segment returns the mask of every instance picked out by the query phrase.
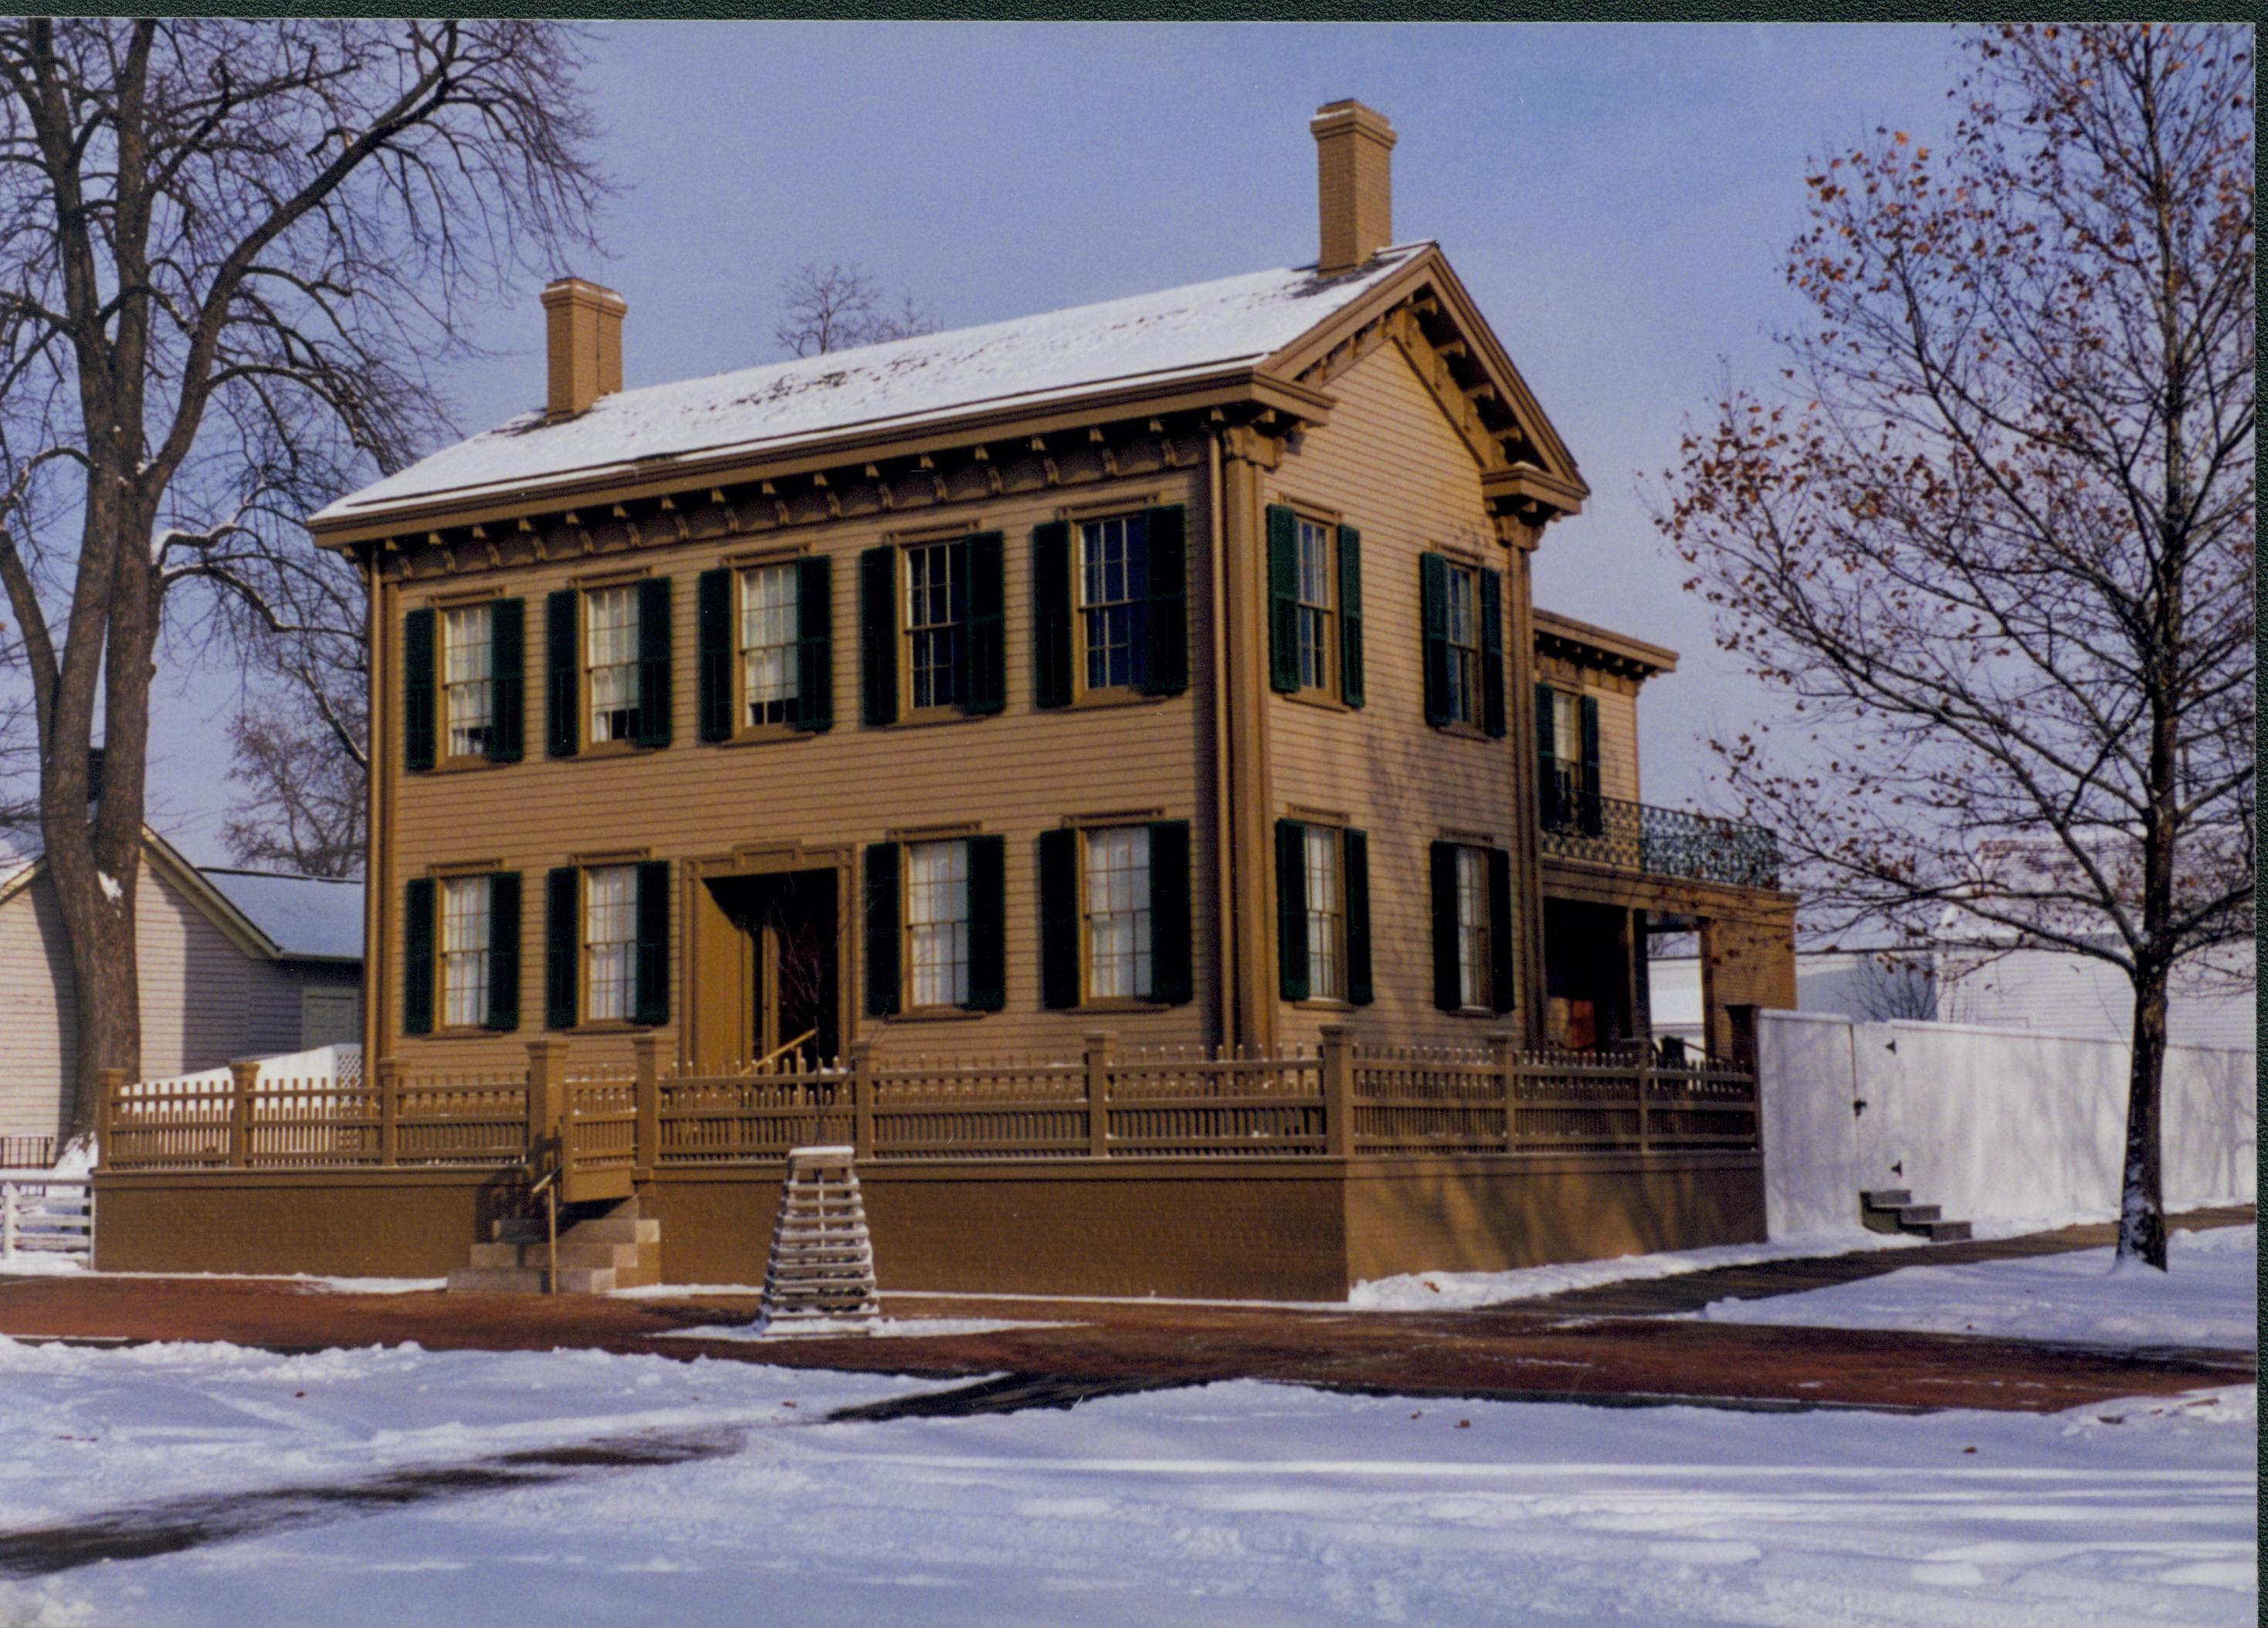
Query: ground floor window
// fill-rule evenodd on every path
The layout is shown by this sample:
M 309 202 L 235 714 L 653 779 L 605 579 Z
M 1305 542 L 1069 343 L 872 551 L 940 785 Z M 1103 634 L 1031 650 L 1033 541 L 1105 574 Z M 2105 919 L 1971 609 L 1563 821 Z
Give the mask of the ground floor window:
M 447 879 L 443 884 L 441 979 L 443 1022 L 449 1027 L 473 1027 L 486 1023 L 489 1014 L 489 983 L 491 924 L 490 877 L 483 875 Z
M 1086 833 L 1086 910 L 1089 998 L 1138 998 L 1148 995 L 1152 985 L 1151 832 L 1146 826 L 1094 829 Z
M 967 843 L 961 840 L 909 843 L 906 848 L 906 944 L 909 1002 L 915 1008 L 960 1006 L 968 999 L 969 902 Z
M 585 1018 L 591 1020 L 627 1020 L 632 1015 L 636 978 L 636 868 L 630 865 L 593 867 L 585 873 L 583 956 L 585 977 Z

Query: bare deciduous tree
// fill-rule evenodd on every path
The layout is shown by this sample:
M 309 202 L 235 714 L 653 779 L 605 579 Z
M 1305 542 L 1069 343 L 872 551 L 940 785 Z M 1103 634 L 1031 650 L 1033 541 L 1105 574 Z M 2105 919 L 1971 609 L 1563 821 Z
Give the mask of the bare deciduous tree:
M 823 268 L 808 262 L 780 279 L 781 312 L 774 336 L 781 348 L 800 357 L 936 332 L 938 320 L 908 290 L 895 311 L 884 309 L 880 284 L 857 262 L 833 262 Z
M 239 864 L 322 877 L 352 878 L 363 875 L 367 842 L 367 764 L 340 744 L 346 731 L 362 739 L 367 706 L 359 696 L 344 704 L 334 724 L 318 716 L 298 691 L 286 691 L 283 697 L 264 696 L 249 704 L 231 726 L 232 765 L 228 777 L 245 789 L 222 837 Z
M 1792 726 L 1719 743 L 1734 787 L 1802 861 L 1809 901 L 1830 918 L 1888 917 L 1918 939 L 2060 949 L 2108 961 L 2132 978 L 2136 998 L 2118 1255 L 2165 1265 L 2159 1106 L 2170 973 L 2254 929 L 2254 156 L 2251 32 L 2242 27 L 2003 27 L 1970 35 L 1964 114 L 1940 155 L 1891 131 L 1809 177 L 1811 223 L 1793 246 L 1787 274 L 1815 320 L 1786 338 L 1784 389 L 1727 392 L 1710 426 L 1690 434 L 1658 518 L 1717 609 L 1719 642 L 1792 698 Z
M 296 522 L 359 471 L 394 467 L 446 429 L 426 361 L 468 349 L 455 312 L 525 272 L 547 273 L 563 247 L 585 243 L 600 195 L 575 34 L 538 23 L 87 18 L 0 22 L 0 583 L 20 632 L 38 733 L 40 826 L 77 984 L 76 1128 L 90 1123 L 99 1071 L 138 1065 L 140 1028 L 134 930 L 153 671 L 163 625 L 231 601 L 288 642 L 329 586 L 291 598 L 331 567 L 310 562 Z M 107 748 L 104 792 L 90 820 L 86 761 L 99 711 Z

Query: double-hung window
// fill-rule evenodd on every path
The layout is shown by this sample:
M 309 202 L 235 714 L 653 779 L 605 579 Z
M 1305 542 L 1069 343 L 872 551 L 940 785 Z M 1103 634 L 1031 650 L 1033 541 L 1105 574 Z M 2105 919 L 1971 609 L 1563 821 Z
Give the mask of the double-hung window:
M 1309 994 L 1315 998 L 1342 999 L 1345 997 L 1344 899 L 1340 858 L 1340 832 L 1332 827 L 1311 826 L 1306 829 L 1304 849 Z
M 440 980 L 443 1023 L 449 1027 L 476 1027 L 489 1022 L 491 933 L 491 886 L 489 875 L 448 878 L 442 882 Z
M 951 542 L 909 547 L 905 551 L 905 622 L 910 704 L 914 710 L 957 706 L 962 704 L 968 615 L 968 583 L 956 569 L 961 551 Z
M 490 755 L 495 714 L 492 605 L 483 604 L 446 610 L 442 615 L 443 702 L 447 758 L 455 759 L 482 758 Z
M 1282 819 L 1277 822 L 1278 956 L 1282 999 L 1291 1001 L 1321 1000 L 1361 1006 L 1372 999 L 1367 834 L 1350 827 Z
M 1150 827 L 1093 828 L 1085 834 L 1085 909 L 1087 997 L 1094 999 L 1147 998 L 1152 990 L 1152 929 Z
M 1336 600 L 1332 528 L 1303 517 L 1299 519 L 1297 537 L 1298 593 L 1297 648 L 1300 688 L 1326 690 L 1332 689 L 1332 655 L 1335 645 Z
M 799 606 L 798 566 L 792 563 L 753 568 L 740 572 L 739 645 L 744 726 L 791 726 L 798 722 Z
M 912 843 L 906 846 L 905 936 L 909 1005 L 915 1008 L 955 1006 L 968 1001 L 970 910 L 968 880 L 968 843 L 963 840 Z
M 1086 656 L 1086 688 L 1089 690 L 1133 688 L 1145 681 L 1146 601 L 1149 590 L 1146 516 L 1136 514 L 1083 522 L 1079 527 L 1079 600 Z
M 1459 1004 L 1466 1009 L 1486 1009 L 1491 1006 L 1492 987 L 1492 951 L 1487 854 L 1483 849 L 1462 845 L 1455 851 L 1455 924 Z
M 1584 793 L 1588 791 L 1583 776 L 1581 696 L 1555 688 L 1551 693 L 1552 726 L 1550 763 L 1555 792 L 1550 803 L 1563 823 L 1576 824 L 1584 810 Z
M 1446 625 L 1447 675 L 1447 701 L 1450 723 L 1476 726 L 1482 721 L 1482 648 L 1479 579 L 1476 571 L 1452 564 L 1446 573 Z
M 636 991 L 637 907 L 637 870 L 632 865 L 595 866 L 585 873 L 583 891 L 582 959 L 585 976 L 583 1013 L 587 1020 L 627 1020 L 632 1017 Z
M 590 590 L 585 601 L 585 660 L 590 711 L 590 738 L 593 743 L 635 740 L 638 734 L 639 678 L 639 646 L 637 591 L 633 585 Z

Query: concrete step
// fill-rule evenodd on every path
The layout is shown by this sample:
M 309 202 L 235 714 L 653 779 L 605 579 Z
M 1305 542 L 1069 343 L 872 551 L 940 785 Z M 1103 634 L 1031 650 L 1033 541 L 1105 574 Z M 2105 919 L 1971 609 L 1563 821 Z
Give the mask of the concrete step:
M 470 1249 L 468 1264 L 471 1268 L 487 1271 L 504 1271 L 517 1270 L 523 1264 L 522 1251 L 526 1246 L 515 1242 L 475 1243 Z M 539 1244 L 534 1247 L 540 1255 L 542 1246 Z
M 1937 1220 L 1926 1224 L 1926 1234 L 1931 1241 L 1939 1243 L 1970 1241 L 1972 1236 L 1972 1223 L 1963 1220 Z
M 1896 1209 L 1913 1202 L 1911 1190 L 1904 1189 L 1862 1190 L 1859 1197 L 1863 1208 Z
M 618 1274 L 614 1268 L 569 1268 L 563 1265 L 559 1273 L 559 1287 L 562 1293 L 602 1294 L 613 1292 L 619 1285 Z
M 630 1244 L 652 1244 L 659 1242 L 661 1224 L 659 1220 L 629 1216 L 611 1215 L 578 1222 L 562 1232 L 563 1239 L 571 1237 L 579 1241 Z
M 491 1225 L 491 1238 L 498 1243 L 542 1242 L 546 1236 L 546 1222 L 541 1218 L 506 1218 L 495 1220 Z
M 1941 1218 L 1941 1207 L 1935 1204 L 1909 1204 L 1898 1206 L 1897 1214 L 1901 1227 L 1905 1230 L 1915 1230 L 1937 1221 Z

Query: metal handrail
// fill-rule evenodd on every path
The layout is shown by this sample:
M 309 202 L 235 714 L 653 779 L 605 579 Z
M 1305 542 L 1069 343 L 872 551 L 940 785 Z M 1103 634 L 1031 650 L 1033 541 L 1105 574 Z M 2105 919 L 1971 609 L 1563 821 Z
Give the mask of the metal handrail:
M 1546 856 L 1597 863 L 1648 873 L 1756 888 L 1778 888 L 1780 865 L 1777 835 L 1768 828 L 1729 819 L 1639 803 L 1586 790 L 1573 777 L 1560 775 L 1540 810 L 1541 849 Z

